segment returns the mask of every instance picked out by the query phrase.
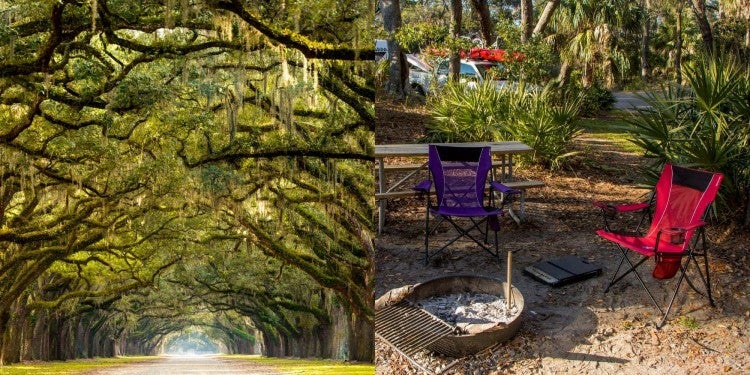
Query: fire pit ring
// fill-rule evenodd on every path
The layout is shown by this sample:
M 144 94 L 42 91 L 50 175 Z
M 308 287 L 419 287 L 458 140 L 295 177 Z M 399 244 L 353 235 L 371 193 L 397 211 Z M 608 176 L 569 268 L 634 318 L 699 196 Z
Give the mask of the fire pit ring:
M 507 283 L 493 278 L 467 275 L 441 277 L 417 284 L 394 289 L 386 293 L 375 302 L 376 318 L 376 333 L 408 355 L 425 348 L 434 352 L 457 358 L 474 354 L 493 345 L 507 341 L 515 335 L 520 327 L 524 303 L 523 296 L 517 288 L 511 287 L 511 301 L 514 306 L 512 315 L 506 318 L 507 323 L 491 323 L 470 325 L 464 332 L 459 332 L 443 321 L 426 321 L 417 317 L 430 314 L 417 307 L 417 302 L 432 297 L 461 293 L 479 293 L 499 296 L 507 300 Z M 409 342 L 399 341 L 402 336 L 416 336 Z

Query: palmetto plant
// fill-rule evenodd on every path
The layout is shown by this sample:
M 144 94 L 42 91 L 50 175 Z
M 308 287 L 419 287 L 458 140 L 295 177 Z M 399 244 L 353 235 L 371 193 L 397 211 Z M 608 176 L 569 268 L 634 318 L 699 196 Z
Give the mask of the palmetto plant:
M 670 162 L 724 173 L 725 177 L 719 201 L 723 209 L 738 215 L 738 208 L 747 207 L 750 181 L 750 70 L 729 56 L 718 55 L 697 60 L 694 65 L 685 67 L 687 87 L 669 87 L 647 98 L 653 109 L 640 111 L 630 119 L 632 126 L 632 141 L 645 150 L 645 156 L 652 159 L 651 172 L 658 170 L 663 163 Z
M 571 140 L 581 131 L 576 120 L 580 106 L 580 99 L 556 101 L 556 95 L 549 89 L 530 89 L 523 84 L 510 84 L 499 90 L 493 82 L 486 82 L 470 89 L 460 84 L 449 84 L 430 104 L 432 110 L 433 122 L 426 127 L 426 140 L 432 142 L 470 142 L 515 140 L 523 142 L 534 148 L 534 152 L 525 160 L 551 168 L 557 167 L 564 158 L 573 155 L 568 151 Z
M 502 129 L 507 139 L 517 140 L 526 143 L 534 149 L 531 159 L 533 163 L 542 165 L 549 168 L 557 168 L 564 159 L 575 154 L 569 151 L 570 142 L 581 130 L 577 120 L 581 102 L 580 97 L 558 102 L 554 100 L 555 96 L 550 86 L 540 91 L 527 91 L 520 86 L 514 90 L 507 90 L 507 111 L 510 115 L 506 121 L 502 123 Z
M 503 138 L 499 125 L 505 115 L 503 100 L 502 96 L 493 83 L 488 81 L 472 89 L 468 89 L 465 84 L 450 82 L 428 103 L 431 108 L 433 121 L 426 127 L 426 140 L 433 142 L 473 142 L 498 140 Z

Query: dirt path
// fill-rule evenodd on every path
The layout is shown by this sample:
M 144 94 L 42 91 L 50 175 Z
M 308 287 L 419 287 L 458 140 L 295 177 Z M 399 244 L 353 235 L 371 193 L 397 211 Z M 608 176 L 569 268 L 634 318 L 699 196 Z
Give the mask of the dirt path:
M 609 141 L 585 135 L 577 141 L 576 148 L 582 151 L 565 170 L 552 172 L 530 168 L 519 168 L 514 172 L 522 177 L 544 180 L 548 186 L 530 191 L 527 200 L 527 222 L 519 226 L 508 219 L 504 220 L 501 235 L 502 247 L 515 251 L 513 280 L 525 298 L 522 328 L 512 340 L 474 356 L 457 359 L 440 357 L 425 351 L 416 357 L 420 365 L 432 370 L 452 365 L 447 374 L 570 374 L 632 374 L 655 373 L 684 374 L 750 374 L 750 234 L 741 230 L 728 237 L 728 228 L 716 226 L 709 229 L 712 286 L 717 307 L 711 307 L 706 300 L 687 287 L 682 288 L 666 327 L 655 329 L 658 313 L 634 277 L 625 278 L 607 293 L 602 293 L 617 265 L 617 250 L 593 233 L 602 226 L 601 217 L 591 204 L 593 200 L 616 202 L 638 201 L 646 191 L 637 188 L 639 157 L 622 151 Z M 423 241 L 424 207 L 418 199 L 402 199 L 389 202 L 386 230 L 376 240 L 376 299 L 390 289 L 452 274 L 473 274 L 505 279 L 505 262 L 498 264 L 486 253 L 471 244 L 453 247 L 453 251 L 427 266 L 423 265 Z M 549 287 L 522 274 L 523 268 L 538 261 L 565 255 L 577 255 L 603 266 L 603 276 L 558 288 Z M 403 356 L 376 339 L 376 367 L 378 375 L 422 373 Z M 643 271 L 644 281 L 662 304 L 677 280 L 658 281 L 650 276 L 651 262 Z M 416 118 L 391 107 L 392 112 L 402 117 L 388 120 L 385 124 L 399 124 L 405 134 L 420 134 L 420 124 Z M 402 133 L 396 129 L 379 129 L 383 143 L 388 143 L 388 137 Z M 405 139 L 392 139 L 395 144 Z
M 222 358 L 217 356 L 166 356 L 161 359 L 142 363 L 116 367 L 108 369 L 99 370 L 85 373 L 88 375 L 154 375 L 215 374 L 260 374 L 267 375 L 284 374 L 276 371 L 272 367 L 253 364 L 252 362 Z

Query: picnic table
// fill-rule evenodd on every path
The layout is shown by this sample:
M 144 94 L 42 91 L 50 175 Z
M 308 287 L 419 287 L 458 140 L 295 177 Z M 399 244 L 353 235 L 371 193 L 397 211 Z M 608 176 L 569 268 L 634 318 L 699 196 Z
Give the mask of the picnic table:
M 375 195 L 378 206 L 378 233 L 381 233 L 384 226 L 388 199 L 400 198 L 413 196 L 417 194 L 410 186 L 405 189 L 403 184 L 422 171 L 426 171 L 429 144 L 381 144 L 375 146 L 375 155 L 378 178 L 378 187 Z M 504 142 L 479 142 L 457 143 L 447 143 L 443 145 L 479 147 L 489 146 L 493 157 L 492 180 L 500 181 L 508 186 L 522 191 L 520 203 L 520 219 L 524 217 L 524 201 L 525 189 L 544 186 L 542 181 L 513 181 L 513 156 L 519 154 L 530 153 L 534 150 L 524 143 L 516 141 L 508 141 Z M 409 157 L 424 158 L 424 162 L 413 164 L 388 164 L 385 159 L 394 157 Z M 393 171 L 407 172 L 405 176 L 388 186 L 388 181 L 385 173 Z M 495 171 L 499 168 L 499 176 Z

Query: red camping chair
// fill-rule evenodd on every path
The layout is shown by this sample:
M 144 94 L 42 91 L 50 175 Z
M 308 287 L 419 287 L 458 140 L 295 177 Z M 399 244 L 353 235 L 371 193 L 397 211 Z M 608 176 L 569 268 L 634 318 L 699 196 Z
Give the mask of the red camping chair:
M 512 189 L 495 181 L 490 182 L 489 200 L 485 192 L 488 174 L 492 166 L 490 147 L 477 147 L 429 145 L 428 164 L 431 179 L 424 181 L 413 189 L 427 195 L 427 208 L 425 226 L 425 264 L 429 263 L 430 257 L 437 255 L 460 238 L 465 237 L 471 240 L 492 255 L 499 258 L 498 232 L 500 228 L 498 215 L 503 214 L 502 205 L 509 202 L 511 197 L 520 194 L 519 190 Z M 456 227 L 458 235 L 446 243 L 439 249 L 430 254 L 429 238 L 444 220 Z M 495 232 L 494 246 L 490 247 L 487 240 L 490 229 Z M 499 205 L 494 205 L 493 191 L 500 193 L 501 200 Z M 434 226 L 430 227 L 430 215 L 436 216 L 439 220 Z M 436 196 L 436 202 L 431 202 L 430 193 L 433 188 Z M 475 236 L 477 231 L 485 237 L 483 242 Z
M 708 209 L 715 198 L 723 177 L 721 173 L 714 173 L 666 164 L 655 187 L 652 200 L 653 215 L 648 231 L 644 234 L 611 231 L 607 223 L 606 228 L 596 232 L 600 237 L 615 243 L 622 252 L 622 256 L 615 273 L 605 292 L 631 272 L 636 276 L 654 304 L 663 316 L 657 327 L 661 327 L 665 322 L 679 290 L 681 283 L 685 280 L 691 288 L 701 295 L 707 297 L 711 306 L 715 306 L 711 293 L 706 240 L 704 229 Z M 647 287 L 636 268 L 653 257 L 657 263 L 651 275 L 658 279 L 669 279 L 680 273 L 678 281 L 666 311 L 662 310 Z M 607 206 L 600 203 L 594 204 L 603 208 L 605 215 L 613 210 L 617 212 L 646 208 L 643 204 L 614 206 Z M 687 270 L 694 263 L 698 275 L 704 286 L 705 294 L 699 290 L 687 276 Z M 641 259 L 634 263 L 628 256 L 630 251 L 640 254 Z M 624 262 L 631 267 L 618 276 Z M 704 270 L 701 270 L 697 257 L 702 257 Z M 683 257 L 688 259 L 683 263 Z

